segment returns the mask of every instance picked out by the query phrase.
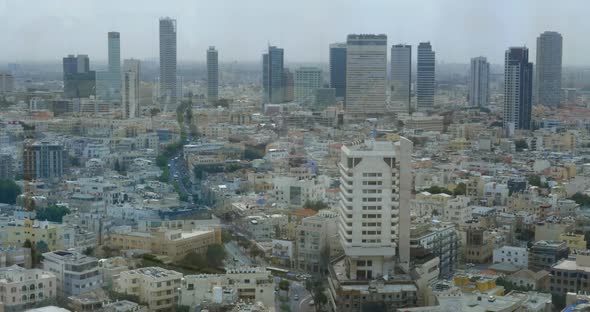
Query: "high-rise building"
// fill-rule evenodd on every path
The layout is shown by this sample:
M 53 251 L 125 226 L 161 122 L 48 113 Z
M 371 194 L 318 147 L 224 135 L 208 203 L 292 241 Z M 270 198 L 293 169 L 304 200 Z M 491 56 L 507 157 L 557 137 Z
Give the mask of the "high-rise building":
M 347 47 L 346 43 L 335 43 L 330 45 L 330 87 L 336 89 L 336 97 L 340 98 L 344 98 L 346 94 L 346 73 Z
M 4 73 L 0 72 L 0 93 L 12 92 L 14 88 L 14 78 L 12 74 L 10 73 Z
M 295 71 L 294 87 L 295 99 L 300 102 L 313 102 L 313 97 L 316 90 L 322 86 L 323 79 L 322 76 L 322 70 L 316 67 L 301 67 Z
M 134 118 L 140 116 L 139 94 L 140 82 L 140 60 L 128 59 L 124 61 L 124 65 L 121 95 L 121 104 L 123 108 L 124 118 Z
M 79 98 L 88 97 L 95 94 L 96 84 L 96 75 L 95 71 L 89 71 L 89 59 L 87 55 L 69 55 L 63 58 L 63 71 L 64 93 L 64 98 Z
M 215 103 L 218 99 L 219 79 L 218 56 L 218 52 L 214 46 L 210 46 L 207 52 L 207 92 L 207 100 L 211 103 Z
M 411 58 L 412 52 L 411 45 L 398 44 L 391 47 L 391 85 L 392 89 L 391 96 L 391 100 L 394 106 L 400 107 L 402 111 L 409 112 L 411 103 Z
M 409 201 L 411 186 L 410 162 L 412 150 L 412 142 L 402 137 L 397 143 L 386 141 L 367 141 L 360 144 L 343 146 L 339 165 L 341 178 L 341 191 L 340 210 L 341 215 L 340 230 L 341 241 L 346 257 L 346 265 L 351 279 L 370 280 L 379 276 L 392 275 L 396 260 L 401 265 L 409 265 L 410 233 L 410 220 Z
M 284 68 L 283 73 L 283 82 L 284 86 L 283 93 L 283 102 L 292 102 L 295 98 L 294 83 L 295 85 L 294 78 L 295 80 L 294 75 L 289 69 L 290 68 Z
M 268 46 L 268 53 L 263 54 L 263 89 L 265 93 L 264 97 L 266 102 L 276 104 L 284 101 L 284 89 L 285 85 L 284 78 L 284 51 L 282 48 L 278 48 L 274 46 Z
M 23 145 L 23 168 L 25 180 L 50 179 L 60 178 L 63 174 L 64 153 L 62 145 L 46 142 L 30 142 Z
M 426 110 L 431 109 L 434 105 L 435 83 L 435 53 L 432 49 L 430 42 L 421 42 L 418 47 L 417 68 L 416 93 L 417 99 L 417 106 L 418 110 Z
M 111 78 L 111 87 L 113 96 L 120 92 L 121 86 L 121 68 L 120 45 L 120 32 L 108 32 L 108 71 L 112 77 Z
M 332 88 L 318 88 L 315 93 L 315 104 L 313 108 L 315 110 L 322 110 L 329 106 L 333 106 L 336 102 L 336 89 Z
M 380 35 L 364 34 L 360 35 L 352 34 L 347 36 L 347 49 L 346 86 L 346 112 L 352 115 L 361 116 L 383 114 L 385 110 L 386 99 L 387 69 L 387 36 L 382 34 Z
M 531 129 L 531 123 L 532 95 L 533 64 L 528 61 L 528 48 L 524 47 L 511 47 L 505 53 L 504 104 L 504 116 L 503 125 L 508 134 L 513 134 L 514 130 L 521 129 Z
M 480 56 L 471 59 L 470 68 L 469 93 L 469 105 L 472 107 L 484 107 L 488 105 L 489 101 L 489 64 L 485 57 Z
M 537 38 L 536 66 L 535 85 L 535 97 L 538 104 L 550 106 L 554 107 L 560 105 L 561 99 L 562 60 L 562 50 L 563 40 L 561 34 L 557 32 L 546 31 Z
M 160 66 L 160 101 L 168 109 L 175 109 L 177 102 L 177 27 L 176 20 L 168 17 L 159 19 L 159 36 Z

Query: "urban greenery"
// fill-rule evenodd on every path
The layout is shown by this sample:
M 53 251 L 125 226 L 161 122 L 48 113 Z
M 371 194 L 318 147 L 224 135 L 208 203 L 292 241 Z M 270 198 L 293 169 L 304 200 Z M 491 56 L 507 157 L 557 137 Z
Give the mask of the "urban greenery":
M 579 192 L 577 192 L 571 197 L 570 198 L 570 199 L 575 201 L 578 204 L 582 206 L 590 206 L 590 196 L 587 195 Z
M 313 210 L 318 211 L 322 209 L 326 209 L 329 208 L 328 204 L 320 200 L 316 200 L 318 201 L 306 201 L 303 207 L 306 208 L 312 209 Z
M 54 204 L 50 204 L 45 208 L 36 208 L 36 218 L 39 220 L 44 220 L 61 223 L 64 216 L 70 213 L 70 211 L 67 207 L 59 205 Z
M 324 311 L 324 305 L 327 305 L 328 299 L 325 293 L 326 289 L 324 283 L 319 279 L 307 279 L 305 285 L 305 287 L 312 297 L 314 302 L 315 311 Z
M 12 180 L 0 180 L 0 203 L 10 204 L 14 204 L 16 203 L 16 199 L 21 193 L 21 188 Z

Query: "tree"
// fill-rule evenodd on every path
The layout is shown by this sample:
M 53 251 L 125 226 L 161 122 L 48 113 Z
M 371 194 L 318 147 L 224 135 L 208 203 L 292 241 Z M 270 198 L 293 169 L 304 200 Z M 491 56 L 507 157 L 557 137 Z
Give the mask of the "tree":
M 462 182 L 456 186 L 456 187 L 453 192 L 453 195 L 457 196 L 461 195 L 465 195 L 466 193 L 466 184 Z
M 514 141 L 515 145 L 516 151 L 521 151 L 525 149 L 528 149 L 528 145 L 526 141 L 527 140 L 521 139 Z
M 316 200 L 318 201 L 306 201 L 304 205 L 304 208 L 308 208 L 313 210 L 318 211 L 322 209 L 326 209 L 330 207 L 324 202 L 320 200 Z
M 315 280 L 307 279 L 305 285 L 305 287 L 311 295 L 314 301 L 315 311 L 322 311 L 324 305 L 328 302 L 328 298 L 325 294 L 325 288 L 323 282 L 319 279 L 313 279 Z
M 589 206 L 590 204 L 590 196 L 587 195 L 579 192 L 577 192 L 571 197 L 570 198 L 570 199 L 575 201 L 578 204 L 582 206 Z
M 446 188 L 437 186 L 432 186 L 428 188 L 423 190 L 432 194 L 437 194 L 444 193 L 450 195 L 451 195 L 454 193 L 452 192 Z
M 61 223 L 64 216 L 70 213 L 70 211 L 66 206 L 52 204 L 47 206 L 46 208 L 38 208 L 36 211 L 36 216 L 38 220 L 45 220 L 53 222 L 57 222 Z
M 0 203 L 10 204 L 14 204 L 16 203 L 16 199 L 21 193 L 21 188 L 12 180 L 0 180 Z
M 286 291 L 288 291 L 290 286 L 290 284 L 288 280 L 282 279 L 281 280 L 279 283 L 279 289 Z
M 219 267 L 223 265 L 223 262 L 226 256 L 226 252 L 224 247 L 222 245 L 218 244 L 215 244 L 207 246 L 206 257 L 207 264 L 211 267 Z
M 528 177 L 528 181 L 529 185 L 534 186 L 545 188 L 549 187 L 547 182 L 543 183 L 540 176 L 538 175 L 532 175 Z
M 265 150 L 266 146 L 264 145 L 260 145 L 256 146 L 246 145 L 244 152 L 244 159 L 249 160 L 259 159 L 263 158 L 265 154 Z

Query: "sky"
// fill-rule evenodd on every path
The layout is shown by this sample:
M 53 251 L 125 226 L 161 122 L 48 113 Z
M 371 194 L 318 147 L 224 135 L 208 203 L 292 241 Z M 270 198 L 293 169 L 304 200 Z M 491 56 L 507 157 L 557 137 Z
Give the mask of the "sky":
M 59 61 L 67 54 L 88 54 L 92 61 L 105 61 L 107 57 L 107 31 L 121 32 L 121 58 L 154 59 L 158 57 L 158 18 L 166 16 L 176 18 L 178 27 L 178 61 L 204 61 L 208 46 L 215 45 L 219 51 L 220 62 L 260 61 L 261 56 L 268 44 L 285 48 L 285 62 L 328 62 L 329 43 L 344 42 L 348 33 L 385 33 L 388 37 L 388 45 L 400 43 L 410 44 L 415 48 L 420 41 L 431 41 L 438 62 L 467 63 L 472 56 L 486 56 L 493 64 L 502 64 L 505 50 L 510 46 L 527 46 L 530 50 L 530 59 L 534 62 L 536 37 L 545 30 L 559 31 L 564 37 L 563 54 L 563 65 L 590 65 L 590 42 L 588 38 L 590 1 L 585 0 L 305 0 L 58 0 L 0 0 L 0 17 L 2 28 L 0 39 L 0 62 Z

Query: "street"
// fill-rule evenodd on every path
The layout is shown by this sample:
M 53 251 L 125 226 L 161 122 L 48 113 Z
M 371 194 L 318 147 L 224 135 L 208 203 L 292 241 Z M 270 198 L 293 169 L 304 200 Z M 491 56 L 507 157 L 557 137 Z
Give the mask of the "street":
M 234 266 L 251 266 L 252 262 L 248 255 L 243 252 L 239 247 L 235 241 L 232 241 L 225 244 L 225 248 L 229 256 L 227 262 L 228 266 L 232 264 L 232 262 Z
M 289 301 L 290 311 L 293 312 L 314 312 L 314 306 L 309 304 L 312 300 L 311 294 L 307 291 L 302 283 L 294 281 L 290 281 Z M 275 308 L 277 312 L 281 311 L 280 307 L 281 303 L 278 293 L 275 299 Z M 275 277 L 275 284 L 278 286 L 279 279 Z M 297 300 L 294 298 L 298 298 Z

